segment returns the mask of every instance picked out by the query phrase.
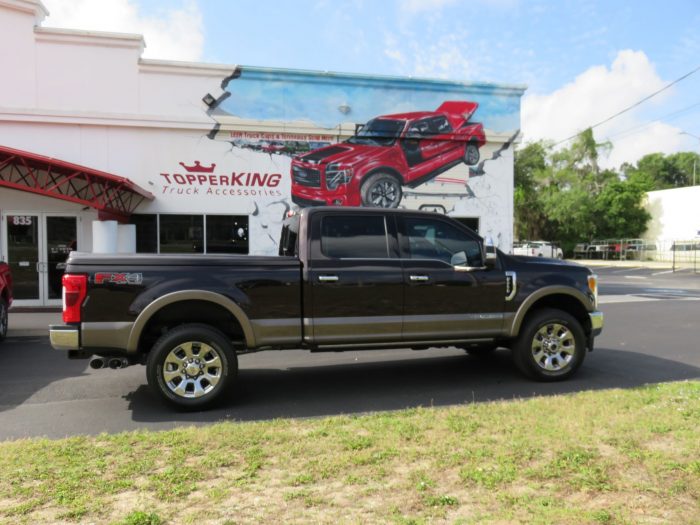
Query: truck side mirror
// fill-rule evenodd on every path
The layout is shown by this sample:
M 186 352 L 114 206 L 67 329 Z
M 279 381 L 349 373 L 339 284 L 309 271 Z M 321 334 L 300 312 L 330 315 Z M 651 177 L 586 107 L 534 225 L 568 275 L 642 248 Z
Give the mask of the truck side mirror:
M 485 266 L 488 268 L 495 268 L 497 263 L 497 253 L 496 248 L 491 237 L 487 237 L 484 241 L 484 256 Z

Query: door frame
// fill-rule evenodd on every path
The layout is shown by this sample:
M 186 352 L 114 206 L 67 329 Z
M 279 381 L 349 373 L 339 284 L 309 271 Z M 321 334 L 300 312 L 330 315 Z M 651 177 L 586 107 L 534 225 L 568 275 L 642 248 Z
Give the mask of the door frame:
M 46 212 L 27 210 L 2 210 L 1 217 L 2 231 L 0 235 L 2 239 L 2 252 L 3 260 L 8 261 L 8 229 L 7 216 L 30 216 L 37 217 L 38 253 L 37 273 L 39 273 L 39 299 L 17 299 L 13 300 L 13 306 L 24 307 L 31 307 L 62 306 L 62 299 L 49 299 L 49 273 L 47 227 L 47 217 L 71 217 L 76 219 L 76 247 L 80 248 L 82 241 L 81 214 L 74 212 Z

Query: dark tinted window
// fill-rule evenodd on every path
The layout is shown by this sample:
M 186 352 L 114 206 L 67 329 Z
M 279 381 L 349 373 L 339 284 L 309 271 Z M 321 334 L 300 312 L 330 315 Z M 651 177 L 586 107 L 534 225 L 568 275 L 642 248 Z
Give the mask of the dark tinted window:
M 160 215 L 160 253 L 203 253 L 203 215 Z
M 479 243 L 463 231 L 452 225 L 443 221 L 426 218 L 405 218 L 404 223 L 405 233 L 409 240 L 410 259 L 439 259 L 451 265 L 453 255 L 463 252 L 467 259 L 467 265 L 477 267 L 483 265 L 481 250 Z
M 228 216 L 206 215 L 206 249 L 207 253 L 223 253 L 248 254 L 249 249 L 248 236 L 248 216 Z
M 157 222 L 157 215 L 153 214 L 135 214 L 130 217 L 129 223 L 136 225 L 136 249 L 137 253 L 157 253 L 158 249 Z
M 384 217 L 379 215 L 375 216 L 338 216 L 323 217 L 321 225 L 321 252 L 328 257 L 339 258 L 389 258 L 387 236 Z

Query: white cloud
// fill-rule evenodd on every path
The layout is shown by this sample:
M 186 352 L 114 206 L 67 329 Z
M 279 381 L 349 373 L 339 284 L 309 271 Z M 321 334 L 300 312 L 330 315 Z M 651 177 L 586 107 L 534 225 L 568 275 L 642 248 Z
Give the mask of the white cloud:
M 417 13 L 423 11 L 432 11 L 439 10 L 447 6 L 457 3 L 457 0 L 405 0 L 402 5 L 405 9 L 411 13 Z
M 659 77 L 653 65 L 642 51 L 623 50 L 618 53 L 610 68 L 603 66 L 595 66 L 576 77 L 574 81 L 547 95 L 525 94 L 522 106 L 522 121 L 524 141 L 544 139 L 559 141 L 611 116 L 664 86 L 667 82 Z M 606 166 L 615 167 L 626 161 L 634 162 L 647 153 L 658 152 L 670 153 L 681 149 L 684 141 L 679 135 L 680 129 L 658 122 L 645 127 L 637 133 L 625 135 L 621 133 L 644 122 L 642 116 L 646 109 L 660 103 L 671 94 L 669 90 L 634 109 L 595 129 L 594 134 L 599 141 L 610 137 L 614 146 L 609 158 L 601 163 Z M 615 134 L 621 134 L 617 140 Z
M 453 35 L 446 35 L 434 40 L 429 40 L 418 43 L 414 33 L 402 33 L 400 40 L 390 35 L 386 35 L 385 42 L 384 55 L 398 64 L 402 73 L 422 77 L 469 79 L 478 77 L 479 72 L 478 66 L 469 56 L 467 50 L 470 49 L 464 38 Z M 480 55 L 480 60 L 484 59 L 484 55 Z
M 191 61 L 201 60 L 204 42 L 204 32 L 202 15 L 195 0 L 184 0 L 177 6 L 146 14 L 135 0 L 43 0 L 51 15 L 44 21 L 43 26 L 86 30 L 133 33 L 142 34 L 147 45 L 143 57 L 152 58 Z

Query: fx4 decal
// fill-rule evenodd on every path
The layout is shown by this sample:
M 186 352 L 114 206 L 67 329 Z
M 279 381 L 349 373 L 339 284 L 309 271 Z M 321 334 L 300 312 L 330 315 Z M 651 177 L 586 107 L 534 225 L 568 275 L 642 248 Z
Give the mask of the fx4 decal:
M 101 284 L 134 285 L 140 285 L 143 281 L 142 273 L 94 273 L 94 282 L 96 285 Z

